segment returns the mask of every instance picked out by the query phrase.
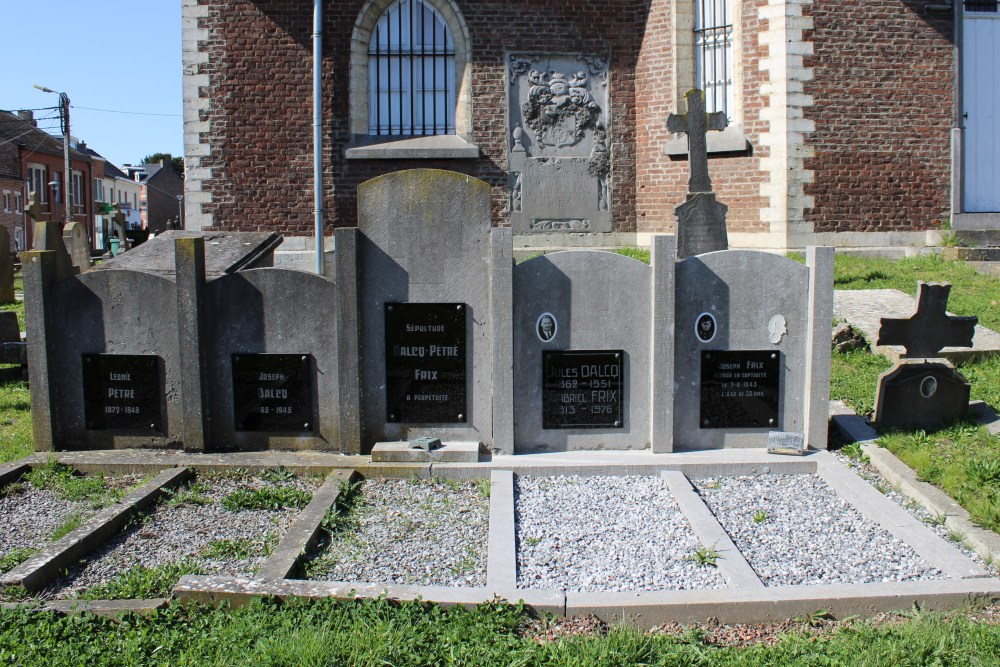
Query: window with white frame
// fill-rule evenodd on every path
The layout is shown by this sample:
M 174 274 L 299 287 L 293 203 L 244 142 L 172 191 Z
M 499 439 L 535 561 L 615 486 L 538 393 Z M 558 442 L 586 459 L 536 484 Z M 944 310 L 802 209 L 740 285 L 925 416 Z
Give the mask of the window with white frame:
M 71 189 L 70 193 L 71 197 L 71 203 L 76 206 L 84 206 L 84 176 L 82 172 L 73 170 L 71 173 Z
M 733 37 L 732 0 L 695 0 L 694 9 L 695 79 L 697 87 L 705 91 L 706 111 L 710 112 L 723 111 L 731 120 L 735 107 L 735 89 L 733 83 L 734 62 L 733 57 Z
M 10 212 L 11 200 L 11 194 L 9 190 L 4 190 L 2 194 L 2 208 L 3 212 Z
M 27 188 L 29 192 L 33 191 L 38 193 L 39 201 L 44 203 L 48 201 L 47 190 L 47 186 L 46 169 L 44 165 L 29 164 L 27 169 L 28 179 Z
M 13 194 L 14 209 L 13 209 L 15 213 L 22 213 L 22 197 L 20 192 Z
M 368 97 L 369 135 L 425 135 L 454 134 L 456 123 L 456 50 L 453 36 L 448 24 L 433 5 L 423 0 L 398 0 L 387 8 L 376 23 L 368 45 Z
M 95 202 L 104 202 L 104 184 L 103 179 L 95 178 L 94 181 L 94 198 Z

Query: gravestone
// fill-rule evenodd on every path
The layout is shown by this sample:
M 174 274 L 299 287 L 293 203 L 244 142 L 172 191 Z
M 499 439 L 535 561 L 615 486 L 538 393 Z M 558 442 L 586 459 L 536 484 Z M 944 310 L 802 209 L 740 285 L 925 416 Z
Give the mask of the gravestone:
M 86 230 L 82 223 L 75 222 L 71 222 L 64 227 L 62 236 L 62 240 L 65 246 L 71 262 L 75 270 L 80 273 L 86 272 L 90 267 L 90 258 L 89 243 Z
M 509 185 L 509 216 L 514 232 L 610 232 L 612 205 L 610 181 L 610 123 L 609 68 L 607 59 L 594 55 L 550 54 L 511 54 L 508 59 Z
M 14 264 L 13 257 L 10 251 L 10 241 L 9 234 L 6 227 L 0 226 L 0 304 L 12 303 L 15 301 L 14 288 Z
M 410 441 L 425 435 L 447 441 L 472 441 L 510 449 L 510 435 L 503 424 L 494 425 L 494 416 L 509 412 L 509 363 L 504 370 L 505 346 L 504 323 L 509 321 L 510 278 L 511 258 L 509 229 L 491 229 L 490 185 L 469 176 L 441 170 L 421 169 L 395 172 L 360 184 L 358 191 L 357 265 L 360 379 L 364 450 L 379 442 Z
M 828 416 L 830 355 L 829 340 L 832 310 L 833 256 L 832 248 L 808 248 L 806 265 L 782 257 L 757 251 L 729 250 L 698 255 L 677 262 L 674 361 L 675 400 L 673 426 L 676 449 L 707 449 L 729 447 L 767 447 L 771 432 L 799 433 L 807 445 L 815 449 L 825 448 Z
M 875 426 L 881 430 L 893 428 L 930 430 L 961 418 L 967 413 L 971 386 L 948 360 L 936 357 L 943 347 L 972 347 L 977 317 L 948 316 L 946 309 L 951 286 L 947 284 L 933 284 L 920 281 L 918 285 L 917 309 L 910 318 L 882 318 L 877 345 L 903 345 L 906 351 L 894 366 L 879 376 L 875 402 Z
M 64 243 L 57 223 L 50 221 L 37 221 L 34 226 L 34 250 L 38 251 L 51 250 L 55 252 L 55 278 L 57 282 L 69 277 L 80 273 L 79 269 L 75 267 Z
M 686 92 L 687 114 L 670 114 L 667 120 L 667 130 L 677 133 L 686 133 L 688 138 L 688 157 L 690 173 L 686 201 L 675 208 L 677 223 L 675 234 L 678 259 L 729 248 L 726 226 L 726 206 L 717 201 L 712 189 L 708 168 L 706 132 L 712 130 L 723 131 L 728 123 L 724 112 L 706 113 L 704 93 L 700 90 L 694 89 Z

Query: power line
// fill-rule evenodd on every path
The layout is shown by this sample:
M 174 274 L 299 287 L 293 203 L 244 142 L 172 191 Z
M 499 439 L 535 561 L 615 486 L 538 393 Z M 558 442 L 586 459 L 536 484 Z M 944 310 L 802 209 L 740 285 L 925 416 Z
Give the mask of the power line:
M 71 108 L 76 109 L 113 113 L 133 115 L 172 117 L 182 117 L 182 114 L 169 114 L 159 113 L 139 112 L 129 111 L 113 110 L 84 107 L 73 104 L 71 104 Z

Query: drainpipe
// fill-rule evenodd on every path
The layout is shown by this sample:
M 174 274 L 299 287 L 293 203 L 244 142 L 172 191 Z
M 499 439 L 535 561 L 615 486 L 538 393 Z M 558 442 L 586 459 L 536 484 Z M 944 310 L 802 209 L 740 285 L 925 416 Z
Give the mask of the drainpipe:
M 324 237 L 322 144 L 322 31 L 323 27 L 322 4 L 323 0 L 314 0 L 313 25 L 313 129 L 314 151 L 314 200 L 315 212 L 316 274 L 324 275 Z

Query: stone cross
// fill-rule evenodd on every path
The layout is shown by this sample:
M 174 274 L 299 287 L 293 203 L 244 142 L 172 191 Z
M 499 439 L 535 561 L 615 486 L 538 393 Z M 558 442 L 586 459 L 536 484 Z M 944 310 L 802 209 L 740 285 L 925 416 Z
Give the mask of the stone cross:
M 912 358 L 935 358 L 943 347 L 972 347 L 975 328 L 979 318 L 972 316 L 963 317 L 948 315 L 946 310 L 951 284 L 937 284 L 918 281 L 918 307 L 911 317 L 906 319 L 882 318 L 877 345 L 902 345 L 907 349 L 903 357 Z
M 25 208 L 25 212 L 36 222 L 41 221 L 43 215 L 46 213 L 45 208 L 41 203 L 39 193 L 33 190 L 28 193 L 28 199 L 29 205 Z
M 125 225 L 126 217 L 121 208 L 120 204 L 115 204 L 116 212 L 112 219 L 116 223 L 120 225 Z
M 688 153 L 690 174 L 688 192 L 692 193 L 713 191 L 708 171 L 707 146 L 706 133 L 710 130 L 722 131 L 726 128 L 728 121 L 724 112 L 705 113 L 705 99 L 704 92 L 698 89 L 693 89 L 686 92 L 687 114 L 669 114 L 667 121 L 667 129 L 672 132 L 688 134 Z

